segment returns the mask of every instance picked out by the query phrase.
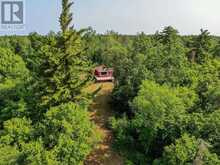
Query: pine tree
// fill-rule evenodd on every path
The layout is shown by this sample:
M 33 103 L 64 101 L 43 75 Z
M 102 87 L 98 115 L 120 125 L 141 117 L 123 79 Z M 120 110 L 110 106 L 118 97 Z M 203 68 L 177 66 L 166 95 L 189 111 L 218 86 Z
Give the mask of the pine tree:
M 201 64 L 208 60 L 209 56 L 210 56 L 210 52 L 212 47 L 212 43 L 210 33 L 208 30 L 205 30 L 201 29 L 200 31 L 201 31 L 200 35 L 197 36 L 194 42 L 194 45 L 196 53 L 196 62 Z
M 44 89 L 46 90 L 43 95 L 43 100 L 44 104 L 49 105 L 57 105 L 71 101 L 76 101 L 76 97 L 80 96 L 80 92 L 82 88 L 87 82 L 90 76 L 90 62 L 85 54 L 85 50 L 82 45 L 81 35 L 81 31 L 76 31 L 71 24 L 73 19 L 73 15 L 70 11 L 73 3 L 68 0 L 62 0 L 62 12 L 60 17 L 60 21 L 61 33 L 56 36 L 48 36 L 48 41 L 49 45 L 45 46 L 42 50 L 43 54 L 42 55 L 43 61 L 40 76 L 44 77 L 43 78 L 43 82 L 46 82 Z

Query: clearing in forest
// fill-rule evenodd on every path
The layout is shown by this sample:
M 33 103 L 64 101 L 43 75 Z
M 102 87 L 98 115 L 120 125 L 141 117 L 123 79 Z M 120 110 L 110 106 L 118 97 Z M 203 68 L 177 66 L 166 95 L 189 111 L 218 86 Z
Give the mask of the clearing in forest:
M 96 91 L 101 86 L 101 90 L 97 93 L 97 95 L 95 98 L 93 103 L 90 108 L 90 116 L 92 121 L 94 121 L 97 126 L 98 130 L 101 134 L 103 136 L 103 140 L 102 141 L 96 148 L 88 157 L 86 161 L 83 163 L 86 165 L 123 165 L 123 161 L 121 157 L 115 152 L 114 152 L 112 148 L 113 134 L 112 132 L 107 126 L 109 118 L 113 116 L 113 113 L 109 104 L 111 97 L 110 97 L 112 90 L 114 86 L 113 83 L 98 83 L 90 86 L 88 90 L 91 91 Z

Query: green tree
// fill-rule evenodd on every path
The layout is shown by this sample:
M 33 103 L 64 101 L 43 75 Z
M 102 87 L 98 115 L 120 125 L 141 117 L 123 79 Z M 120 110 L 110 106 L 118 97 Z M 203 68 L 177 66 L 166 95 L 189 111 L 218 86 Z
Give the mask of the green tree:
M 220 130 L 220 109 L 212 113 L 207 115 L 205 122 L 204 120 L 203 128 L 201 132 L 201 136 L 206 140 L 212 144 L 214 148 L 214 150 L 219 156 L 220 152 L 220 132 L 219 134 Z
M 139 92 L 137 97 L 134 100 L 132 104 L 136 115 L 133 121 L 136 127 L 140 129 L 139 140 L 143 141 L 143 146 L 148 153 L 149 148 L 152 144 L 153 140 L 158 136 L 158 133 L 165 134 L 160 137 L 167 137 L 163 141 L 165 142 L 172 141 L 179 136 L 181 129 L 181 125 L 179 125 L 185 113 L 185 107 L 181 99 L 176 96 L 174 92 L 166 86 L 161 86 L 150 81 L 144 81 Z
M 94 125 L 91 123 L 87 112 L 84 111 L 81 107 L 76 105 L 72 103 L 64 104 L 57 107 L 52 108 L 45 114 L 46 118 L 43 127 L 43 137 L 44 145 L 46 145 L 49 150 L 56 155 L 56 160 L 65 164 L 78 164 L 83 161 L 88 154 L 89 154 L 93 147 L 99 140 L 99 136 L 96 134 Z
M 215 47 L 214 46 L 213 53 L 214 57 L 216 57 L 220 58 L 220 41 L 218 41 L 218 42 Z
M 213 111 L 217 109 L 219 105 L 217 99 L 218 101 L 219 94 L 218 96 L 219 78 L 220 61 L 215 59 L 212 60 L 208 60 L 201 65 L 198 65 L 197 68 L 197 83 L 195 87 L 197 93 L 199 97 L 199 100 L 197 101 L 197 105 L 194 110 L 195 111 L 206 112 L 208 113 Z
M 143 33 L 141 33 L 137 35 L 134 40 L 133 45 L 134 53 L 139 54 L 139 53 L 141 54 L 145 54 L 147 50 L 153 46 L 153 41 L 150 37 Z
M 197 37 L 194 42 L 194 46 L 196 49 L 196 60 L 198 63 L 202 63 L 206 61 L 210 56 L 210 52 L 212 48 L 212 39 L 209 32 L 207 31 L 209 30 L 205 30 L 201 29 L 201 34 L 197 36 Z
M 26 67 L 25 63 L 20 56 L 14 54 L 11 50 L 3 48 L 0 48 L 0 121 L 1 125 L 5 120 L 8 120 L 13 117 L 17 117 L 21 115 L 25 111 L 26 107 L 26 103 L 24 99 L 23 98 L 26 88 L 25 86 L 25 82 L 28 82 L 31 78 L 30 73 Z
M 27 78 L 28 74 L 28 71 L 24 62 L 20 56 L 14 54 L 13 52 L 8 49 L 0 48 L 0 82 L 2 83 L 7 80 L 10 79 L 15 79 L 13 80 L 20 79 L 24 78 L 23 79 Z
M 13 165 L 17 164 L 17 162 L 21 154 L 15 147 L 10 146 L 6 146 L 0 145 L 0 164 L 3 165 Z
M 165 27 L 161 33 L 160 31 L 158 38 L 157 38 L 159 41 L 160 42 L 167 47 L 168 50 L 170 50 L 176 46 L 178 45 L 179 46 L 183 46 L 182 43 L 181 38 L 180 38 L 178 30 L 177 30 L 171 26 L 167 26 L 169 27 Z
M 12 118 L 12 119 L 5 122 L 4 123 L 4 131 L 3 131 L 1 136 L 0 139 L 1 144 L 12 145 L 16 145 L 14 146 L 20 147 L 21 144 L 29 141 L 30 140 L 33 133 L 33 129 L 31 125 L 31 121 L 25 118 L 21 119 L 22 118 Z
M 171 144 L 170 146 L 165 147 L 165 149 L 163 155 L 163 160 L 161 164 L 174 165 L 178 164 L 180 165 L 184 165 L 188 163 L 190 164 L 190 163 L 192 164 L 196 156 L 198 150 L 199 142 L 198 143 L 195 137 L 190 137 L 189 135 L 185 134 L 181 137 L 181 139 L 176 140 L 175 144 Z
M 210 51 L 211 43 L 211 39 L 210 32 L 207 30 L 205 30 L 201 29 L 200 32 L 201 30 L 201 34 L 196 38 L 196 42 L 195 44 L 196 48 L 201 49 L 207 52 Z
M 185 129 L 184 122 L 186 114 L 186 104 L 184 104 L 183 100 L 177 96 L 176 91 L 169 87 L 165 85 L 162 86 L 146 79 L 142 84 L 138 93 L 131 104 L 132 108 L 134 112 L 134 117 L 130 121 L 126 121 L 126 119 L 120 120 L 118 122 L 113 122 L 113 128 L 116 128 L 116 134 L 117 142 L 121 142 L 125 146 L 133 151 L 132 155 L 128 153 L 130 158 L 137 164 L 147 164 L 145 163 L 152 160 L 150 159 L 159 157 L 163 151 L 163 147 L 175 141 L 175 139 L 179 137 L 184 129 Z M 120 146 L 120 143 L 115 143 Z
M 44 104 L 49 105 L 57 105 L 64 102 L 75 101 L 77 101 L 75 96 L 79 96 L 81 92 L 81 89 L 86 83 L 89 79 L 90 73 L 90 63 L 84 53 L 84 49 L 82 47 L 80 32 L 78 32 L 71 27 L 70 26 L 72 19 L 72 14 L 70 13 L 70 9 L 73 3 L 68 0 L 62 0 L 62 11 L 60 19 L 60 24 L 62 32 L 58 37 L 54 36 L 48 36 L 48 40 L 49 45 L 42 47 L 42 56 L 43 60 L 40 67 L 40 71 L 39 75 L 42 79 L 42 84 L 44 84 L 45 91 L 42 97 Z
M 83 49 L 81 39 L 81 33 L 69 27 L 73 16 L 70 12 L 70 8 L 73 3 L 67 0 L 63 0 L 63 8 L 60 21 L 62 32 L 57 34 L 51 33 L 43 38 L 35 34 L 29 35 L 30 45 L 37 58 L 31 55 L 26 58 L 14 54 L 11 50 L 0 48 L 1 52 L 0 63 L 0 134 L 0 152 L 5 152 L 5 157 L 0 156 L 0 164 L 16 164 L 20 165 L 29 164 L 55 165 L 62 164 L 82 164 L 83 161 L 97 143 L 99 139 L 94 124 L 90 121 L 89 114 L 86 112 L 88 104 L 82 106 L 83 98 L 80 92 L 88 80 L 90 62 L 88 62 Z M 23 54 L 23 47 L 20 47 L 15 41 L 15 47 L 19 54 Z M 36 42 L 39 38 L 41 42 Z
M 219 164 L 220 162 L 216 154 L 210 153 L 208 149 L 208 145 L 203 141 L 202 140 L 198 140 L 194 137 L 190 137 L 189 135 L 185 134 L 180 138 L 181 139 L 176 140 L 175 144 L 171 144 L 170 146 L 165 147 L 165 149 L 163 155 L 162 161 L 155 161 L 154 165 L 155 164 L 172 165 L 180 164 L 179 165 L 195 164 L 199 164 L 210 165 L 211 163 L 215 164 Z

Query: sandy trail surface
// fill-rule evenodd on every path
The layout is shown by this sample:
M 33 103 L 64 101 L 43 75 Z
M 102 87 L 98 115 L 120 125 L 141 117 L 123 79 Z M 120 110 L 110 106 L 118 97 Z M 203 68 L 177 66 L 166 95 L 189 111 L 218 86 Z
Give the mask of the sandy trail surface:
M 112 132 L 107 126 L 109 118 L 112 117 L 113 113 L 109 104 L 111 98 L 110 96 L 114 86 L 113 83 L 97 83 L 99 84 L 94 84 L 90 86 L 88 90 L 90 91 L 94 91 L 98 89 L 101 85 L 101 89 L 97 95 L 93 103 L 90 108 L 90 116 L 92 121 L 94 121 L 97 126 L 98 130 L 101 134 L 103 138 L 102 142 L 97 146 L 93 152 L 89 155 L 84 163 L 84 165 L 124 165 L 123 160 L 117 153 L 113 151 L 112 146 L 113 138 L 113 134 Z

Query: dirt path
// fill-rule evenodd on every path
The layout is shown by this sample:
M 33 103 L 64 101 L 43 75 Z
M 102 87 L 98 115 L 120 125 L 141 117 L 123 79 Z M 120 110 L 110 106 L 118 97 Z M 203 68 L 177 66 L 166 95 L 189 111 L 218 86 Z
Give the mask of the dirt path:
M 103 140 L 97 147 L 88 157 L 86 161 L 85 160 L 84 165 L 123 165 L 123 161 L 121 157 L 116 153 L 112 150 L 112 141 L 113 135 L 111 131 L 107 128 L 107 124 L 109 119 L 112 115 L 112 112 L 110 106 L 109 107 L 110 95 L 111 93 L 113 88 L 113 84 L 111 83 L 103 83 L 101 84 L 95 84 L 90 86 L 90 91 L 94 91 L 100 87 L 98 86 L 102 86 L 102 88 L 97 95 L 95 99 L 93 104 L 91 106 L 90 116 L 92 120 L 97 124 L 98 130 L 102 135 L 103 136 Z

